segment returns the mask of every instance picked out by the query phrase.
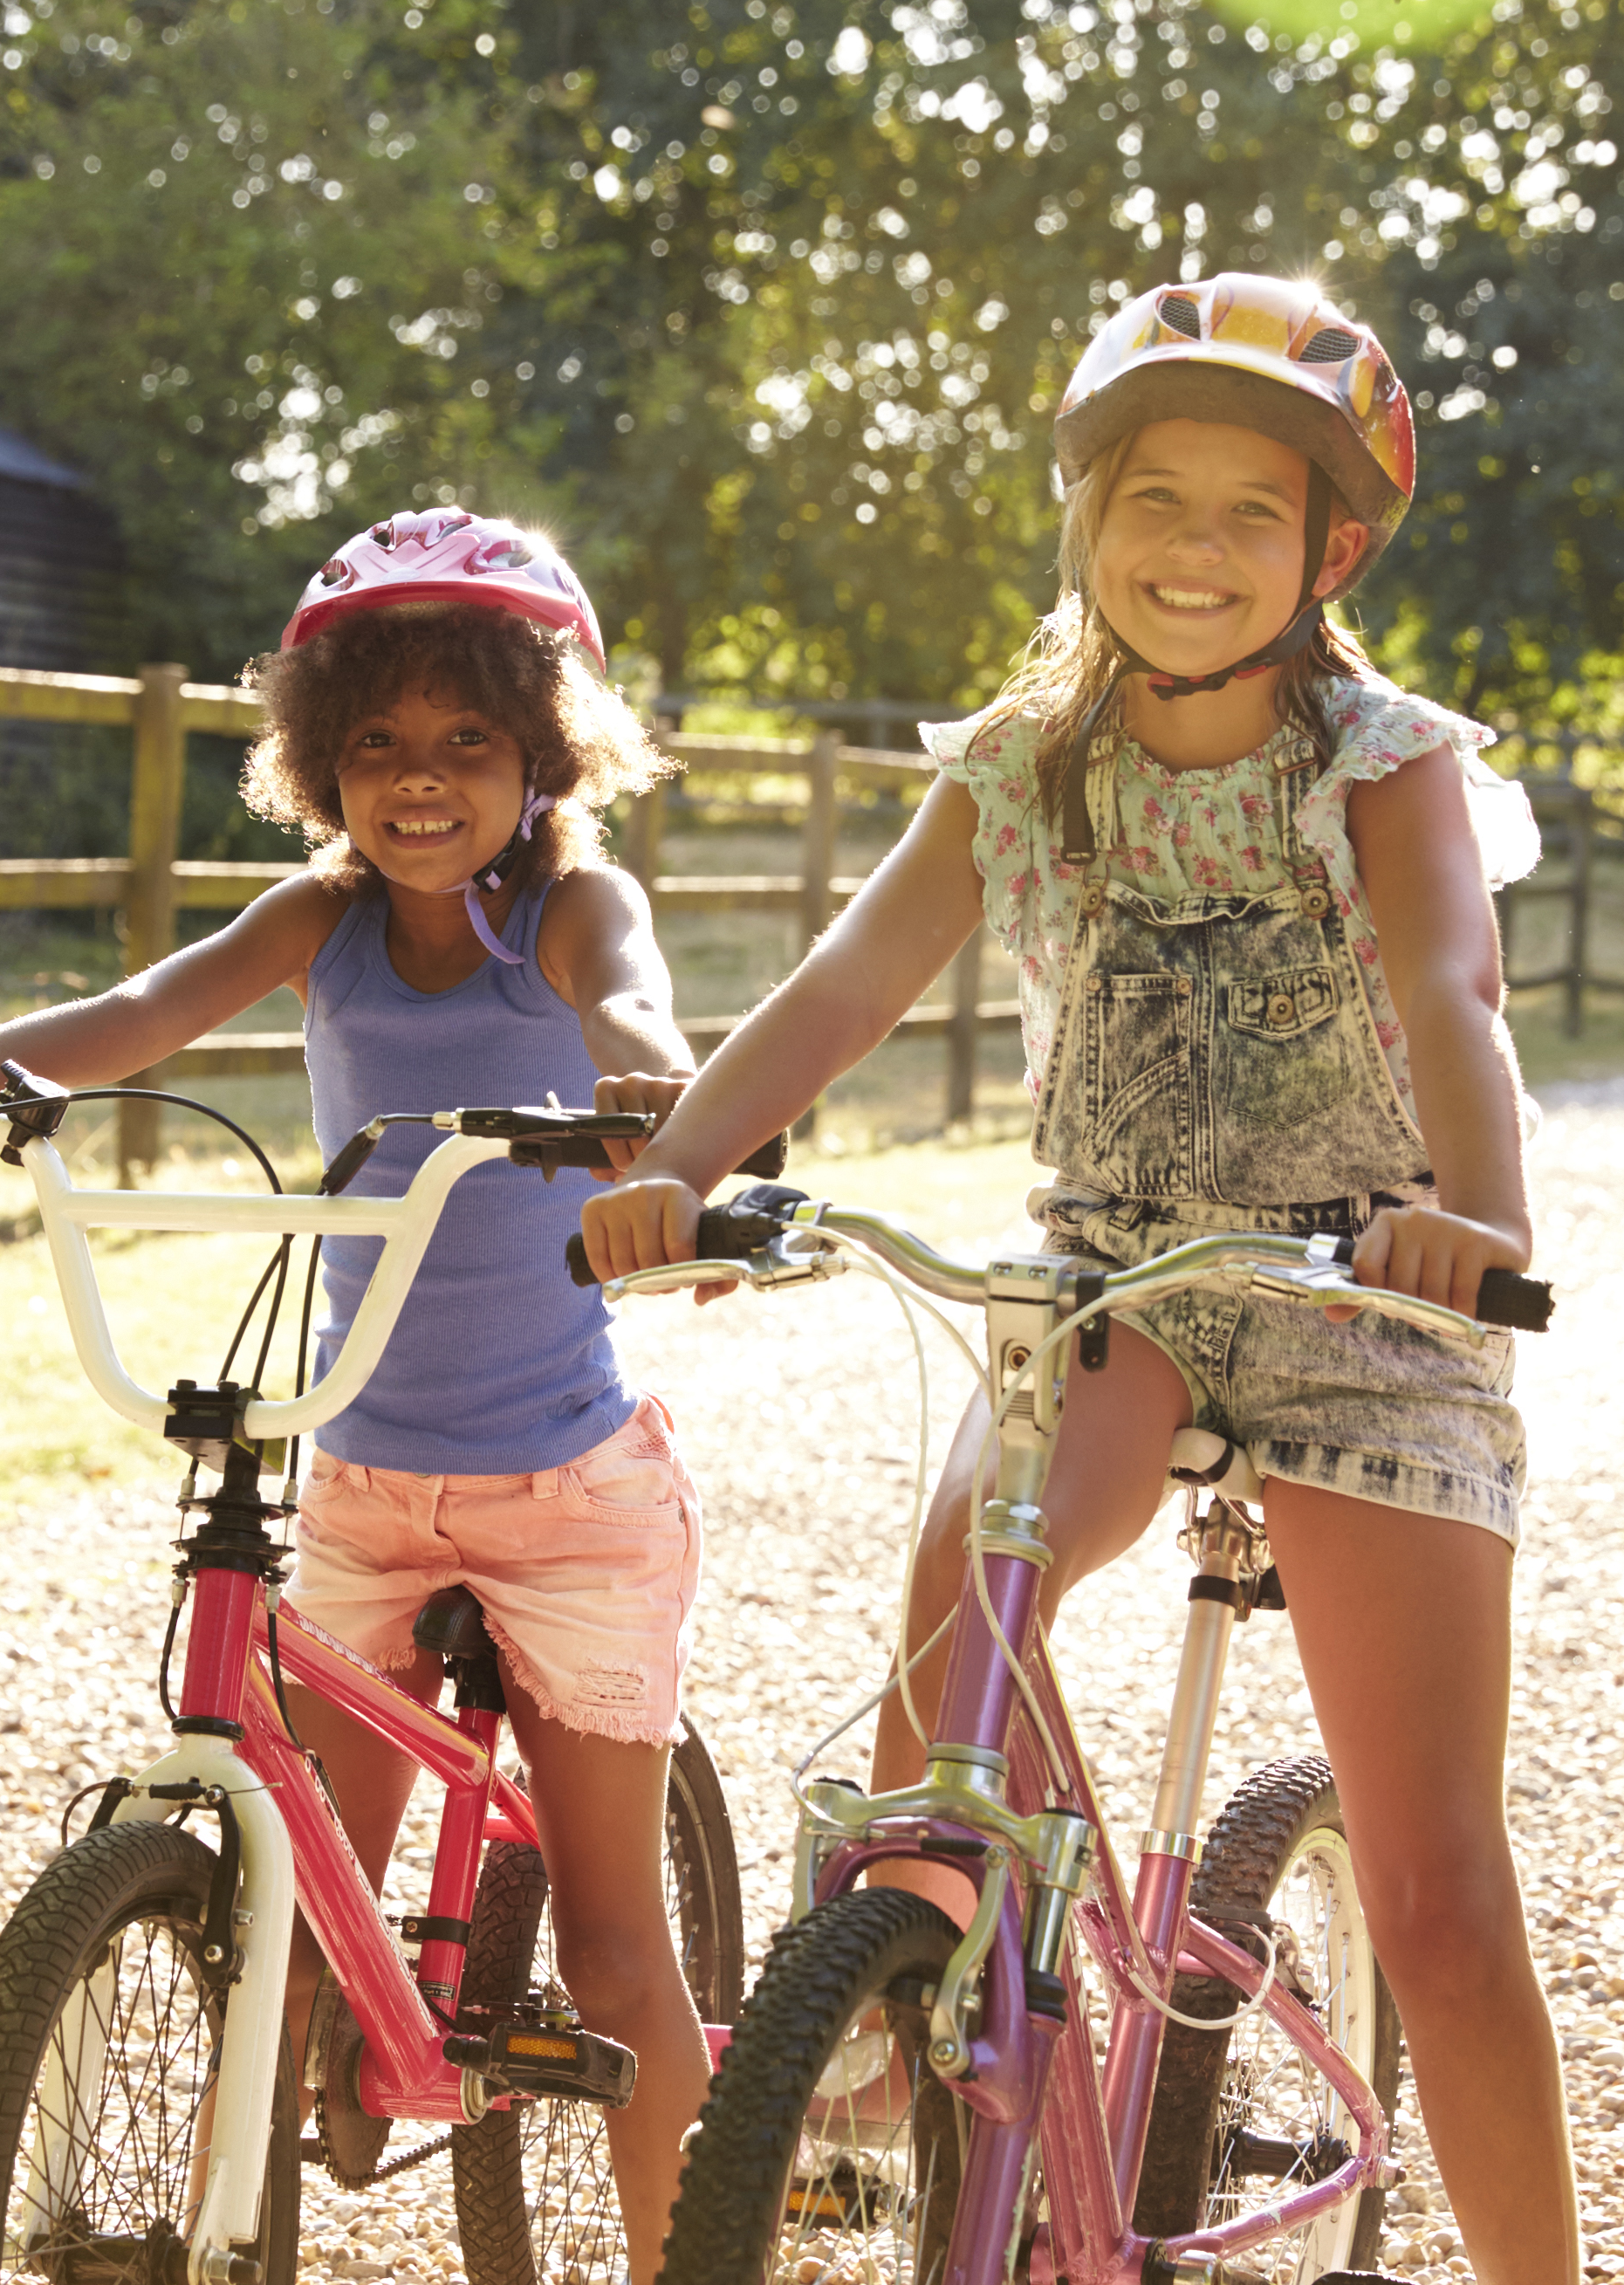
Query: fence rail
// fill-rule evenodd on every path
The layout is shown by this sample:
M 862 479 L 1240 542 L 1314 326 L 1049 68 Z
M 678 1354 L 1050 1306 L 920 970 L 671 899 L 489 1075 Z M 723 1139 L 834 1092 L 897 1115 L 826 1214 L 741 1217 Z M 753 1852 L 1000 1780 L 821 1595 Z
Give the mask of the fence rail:
M 194 731 L 250 737 L 261 724 L 258 704 L 235 689 L 191 682 L 181 665 L 148 665 L 134 679 L 0 669 L 0 718 L 129 727 L 134 734 L 129 858 L 0 860 L 0 909 L 119 908 L 125 914 L 126 973 L 134 974 L 175 948 L 175 915 L 181 910 L 239 910 L 263 891 L 302 870 L 297 864 L 184 860 L 177 856 L 188 734 Z M 660 724 L 663 747 L 689 772 L 741 781 L 777 773 L 803 780 L 807 790 L 802 870 L 796 875 L 721 876 L 667 875 L 659 864 L 667 805 L 663 785 L 634 802 L 625 837 L 627 864 L 648 891 L 657 914 L 754 910 L 798 914 L 804 948 L 862 883 L 833 872 L 843 782 L 892 790 L 930 778 L 931 768 L 920 755 L 842 745 L 830 733 L 812 742 L 683 734 Z M 953 1005 L 912 1009 L 898 1026 L 906 1036 L 945 1039 L 948 1046 L 948 1117 L 967 1117 L 973 1106 L 977 1040 L 982 1031 L 1019 1022 L 1015 1001 L 977 1002 L 979 957 L 955 964 Z M 132 1075 L 131 1084 L 158 1087 L 186 1078 L 270 1075 L 304 1068 L 301 1033 L 225 1032 L 208 1034 L 152 1070 Z M 120 1182 L 157 1158 L 159 1106 L 124 1100 L 119 1106 Z M 736 1015 L 684 1019 L 681 1028 L 696 1050 L 715 1045 L 737 1025 Z
M 0 860 L 0 909 L 117 907 L 125 914 L 126 973 L 134 974 L 173 949 L 178 910 L 233 911 L 302 869 L 297 864 L 192 861 L 177 857 L 188 734 L 196 731 L 247 738 L 261 724 L 258 703 L 237 689 L 191 682 L 183 666 L 156 664 L 132 679 L 0 669 L 0 718 L 129 727 L 134 734 L 129 857 Z M 860 878 L 834 873 L 841 806 L 864 789 L 904 790 L 932 777 L 934 766 L 918 753 L 842 743 L 832 729 L 804 741 L 685 733 L 665 718 L 656 723 L 658 742 L 693 779 L 747 781 L 783 775 L 805 785 L 800 869 L 796 875 L 698 876 L 667 873 L 661 866 L 670 805 L 664 783 L 634 802 L 623 839 L 623 860 L 648 891 L 657 914 L 752 910 L 796 914 L 804 949 L 861 885 Z M 1589 792 L 1565 777 L 1526 781 L 1537 815 L 1555 828 L 1568 862 L 1565 875 L 1514 885 L 1498 899 L 1511 990 L 1561 986 L 1567 1030 L 1581 1031 L 1586 991 L 1624 992 L 1624 978 L 1597 973 L 1587 962 L 1597 862 L 1624 858 L 1624 840 Z M 979 999 L 983 935 L 977 934 L 953 962 L 949 1005 L 918 1005 L 901 1018 L 899 1032 L 947 1041 L 945 1108 L 949 1119 L 966 1118 L 973 1108 L 978 1039 L 985 1032 L 1018 1025 L 1018 1003 Z M 210 1033 L 132 1082 L 157 1086 L 179 1078 L 262 1075 L 302 1069 L 304 1050 L 299 1033 Z M 1565 959 L 1534 974 L 1514 970 L 1515 913 L 1525 899 L 1564 897 L 1570 912 Z M 124 1101 L 119 1107 L 120 1181 L 157 1156 L 158 1106 Z M 686 1018 L 681 1027 L 694 1048 L 713 1046 L 735 1026 L 737 1016 Z M 887 725 L 904 711 L 895 701 L 840 708 L 839 715 Z M 1530 734 L 1531 744 L 1575 745 L 1573 734 Z

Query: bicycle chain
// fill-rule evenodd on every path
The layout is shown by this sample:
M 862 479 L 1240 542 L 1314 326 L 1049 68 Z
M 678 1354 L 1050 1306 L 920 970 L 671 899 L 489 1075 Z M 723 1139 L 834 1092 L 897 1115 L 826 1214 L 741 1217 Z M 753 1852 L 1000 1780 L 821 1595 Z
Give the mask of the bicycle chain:
M 322 2163 L 339 2187 L 354 2194 L 421 2163 L 451 2146 L 452 2135 L 449 2132 L 377 2166 L 370 2175 L 357 2176 L 341 2171 L 333 2155 L 327 2130 L 325 2095 L 318 2090 L 314 2108 L 314 2120 Z

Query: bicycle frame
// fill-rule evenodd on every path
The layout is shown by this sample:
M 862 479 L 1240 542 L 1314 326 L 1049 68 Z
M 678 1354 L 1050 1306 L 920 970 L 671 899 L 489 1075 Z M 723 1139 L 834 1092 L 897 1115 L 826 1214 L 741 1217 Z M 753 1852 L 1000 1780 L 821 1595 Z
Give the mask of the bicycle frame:
M 139 1775 L 112 1821 L 172 1816 L 174 1801 L 153 1797 L 153 1786 L 194 1779 L 225 1791 L 240 1834 L 242 1873 L 235 1921 L 243 1936 L 219 2076 L 207 2186 L 192 2242 L 191 2285 L 218 2278 L 231 2243 L 257 2235 L 294 1901 L 309 1920 L 365 2037 L 358 2092 L 373 2115 L 465 2124 L 509 2100 L 488 2101 L 478 2073 L 447 2061 L 442 2050 L 458 2001 L 465 1951 L 457 1943 L 426 1940 L 415 1968 L 404 1954 L 322 1787 L 283 1728 L 267 1663 L 266 1589 L 244 1573 L 208 1570 L 200 1573 L 180 1705 L 182 1720 L 215 1722 L 241 1735 L 183 1734 L 173 1749 Z M 471 1913 L 481 1845 L 485 1836 L 537 1841 L 529 1801 L 494 1765 L 500 1715 L 466 1708 L 452 1719 L 424 1706 L 288 1608 L 277 1614 L 281 1667 L 447 1786 L 427 1913 L 467 1921 Z
M 880 1860 L 948 1858 L 977 1890 L 977 1908 L 937 1989 L 930 2017 L 930 2062 L 975 2116 L 941 2285 L 1002 2285 L 1010 2275 L 1035 2145 L 1040 2137 L 1049 2218 L 1032 2252 L 1032 2285 L 1063 2276 L 1075 2285 L 1219 2281 L 1230 2257 L 1303 2226 L 1366 2187 L 1390 2180 L 1386 2121 L 1371 2086 L 1310 2010 L 1244 1950 L 1187 1912 L 1201 1806 L 1221 1681 L 1254 1527 L 1220 1496 L 1208 1513 L 1151 1821 L 1130 1899 L 1038 1620 L 1039 1583 L 1050 1558 L 1040 1503 L 1074 1342 L 1065 1339 L 1048 1373 L 1032 1371 L 1033 1355 L 1066 1323 L 1066 1262 L 1054 1256 L 1011 1257 L 988 1264 L 983 1291 L 994 1394 L 1032 1373 L 1031 1396 L 1008 1406 L 999 1434 L 997 1484 L 979 1537 L 986 1607 L 967 1566 L 935 1733 L 921 1784 L 874 1797 L 831 1782 L 807 1786 L 796 1860 L 794 1917 L 846 1892 Z M 1138 2187 L 1165 2019 L 1144 1991 L 1166 2002 L 1179 1972 L 1219 1975 L 1261 2006 L 1345 2106 L 1358 2147 L 1327 2175 L 1210 2229 L 1155 2242 L 1126 2226 Z M 1103 2069 L 1096 2058 L 1066 1928 L 1071 1922 L 1102 1974 L 1114 2009 Z M 1026 1670 L 1058 1767 L 1024 1703 L 987 1611 Z M 966 2005 L 979 1979 L 979 2017 L 970 2032 Z
M 218 1789 L 212 1807 L 235 1824 L 242 1872 L 233 1922 L 232 2003 L 222 2044 L 208 2175 L 188 2255 L 188 2285 L 229 2285 L 233 2247 L 257 2237 L 295 1901 L 310 1923 L 365 2034 L 359 2094 L 372 2114 L 462 2124 L 515 2098 L 489 2095 L 478 2070 L 450 2062 L 442 2050 L 455 2014 L 465 1952 L 456 1942 L 427 1939 L 414 1969 L 385 1917 L 321 1785 L 283 1728 L 270 1668 L 265 1567 L 228 1556 L 199 1561 L 175 1747 L 130 1782 L 111 1820 L 161 1819 L 176 1813 L 158 1786 Z M 361 1390 L 381 1354 L 451 1185 L 473 1166 L 509 1153 L 507 1138 L 457 1134 L 435 1149 L 401 1198 L 78 1191 L 49 1138 L 36 1135 L 22 1143 L 81 1363 L 96 1391 L 122 1417 L 161 1433 L 174 1409 L 168 1398 L 140 1387 L 125 1370 L 111 1338 L 85 1235 L 89 1228 L 373 1235 L 386 1242 L 349 1337 L 327 1377 L 297 1401 L 247 1401 L 228 1458 L 251 1486 L 260 1468 L 247 1445 L 306 1432 L 333 1417 Z M 452 1719 L 426 1707 L 290 1608 L 277 1614 L 281 1667 L 446 1785 L 428 1915 L 467 1923 L 471 1912 L 484 1837 L 537 1841 L 529 1801 L 495 1766 L 501 1714 L 465 1707 Z M 35 2155 L 37 2184 L 73 2170 L 71 2134 Z M 253 1498 L 239 1512 L 260 1518 Z

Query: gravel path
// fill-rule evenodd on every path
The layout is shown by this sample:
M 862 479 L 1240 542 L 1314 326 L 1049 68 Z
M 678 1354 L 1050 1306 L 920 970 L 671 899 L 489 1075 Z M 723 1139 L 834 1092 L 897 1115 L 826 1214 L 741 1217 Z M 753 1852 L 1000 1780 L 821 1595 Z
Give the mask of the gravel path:
M 695 1311 L 684 1302 L 642 1302 L 624 1313 L 629 1361 L 672 1404 L 708 1504 L 709 1562 L 690 1708 L 721 1763 L 735 1818 L 752 1957 L 784 1913 L 792 1824 L 785 1769 L 883 1674 L 890 1643 L 917 1432 L 914 1363 L 890 1295 L 853 1277 L 831 1288 Z M 1518 1391 L 1532 1432 L 1532 1487 L 1518 1576 L 1518 1672 L 1510 1798 L 1535 1938 L 1566 2055 L 1589 2274 L 1624 2277 L 1624 1850 L 1616 1828 L 1624 1644 L 1624 1544 L 1613 1522 L 1604 1423 L 1620 1416 L 1611 1377 L 1624 1269 L 1624 1080 L 1552 1091 L 1533 1166 L 1541 1227 L 1540 1268 L 1559 1288 L 1557 1331 L 1523 1344 Z M 166 1601 L 166 1488 L 143 1494 L 71 1493 L 56 1510 L 0 1512 L 9 1589 L 0 1627 L 0 1895 L 9 1905 L 53 1848 L 62 1804 L 93 1777 L 140 1766 L 161 1745 L 151 1680 Z M 1148 1660 L 1165 1674 L 1182 1623 L 1185 1566 L 1166 1514 L 1063 1622 L 1056 1652 L 1073 1695 L 1113 1709 L 1087 1724 L 1113 1828 L 1129 1841 L 1145 1818 L 1158 1749 L 1157 1709 L 1138 1696 Z M 443 2161 L 358 2197 L 343 2196 L 306 2170 L 305 2274 L 459 2280 L 461 2273 Z M 1259 1762 L 1318 1742 L 1284 1622 L 1260 1619 L 1236 1637 L 1208 1811 Z M 1471 2275 L 1408 2093 L 1398 2145 L 1409 2177 L 1393 2202 L 1385 2264 L 1429 2281 Z M 421 1791 L 403 1836 L 401 1905 L 417 1904 L 433 1841 L 434 1800 Z M 964 1368 L 930 1335 L 938 1457 L 967 1386 Z M 924 1232 L 966 1252 L 1009 1238 L 1010 1186 L 977 1228 Z M 831 1772 L 864 1771 L 866 1730 L 833 1749 Z M 858 1204 L 861 1162 L 827 1172 L 828 1186 Z

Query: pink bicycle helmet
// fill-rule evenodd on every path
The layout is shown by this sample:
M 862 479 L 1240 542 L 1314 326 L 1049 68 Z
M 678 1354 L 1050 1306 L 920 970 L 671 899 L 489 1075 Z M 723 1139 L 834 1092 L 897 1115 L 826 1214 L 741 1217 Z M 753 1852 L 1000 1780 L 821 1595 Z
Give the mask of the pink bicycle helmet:
M 295 648 L 350 612 L 409 602 L 471 603 L 529 616 L 545 626 L 574 636 L 601 673 L 606 663 L 601 634 L 592 604 L 575 573 L 546 538 L 506 522 L 451 508 L 396 514 L 349 539 L 311 578 L 281 639 L 281 648 Z

